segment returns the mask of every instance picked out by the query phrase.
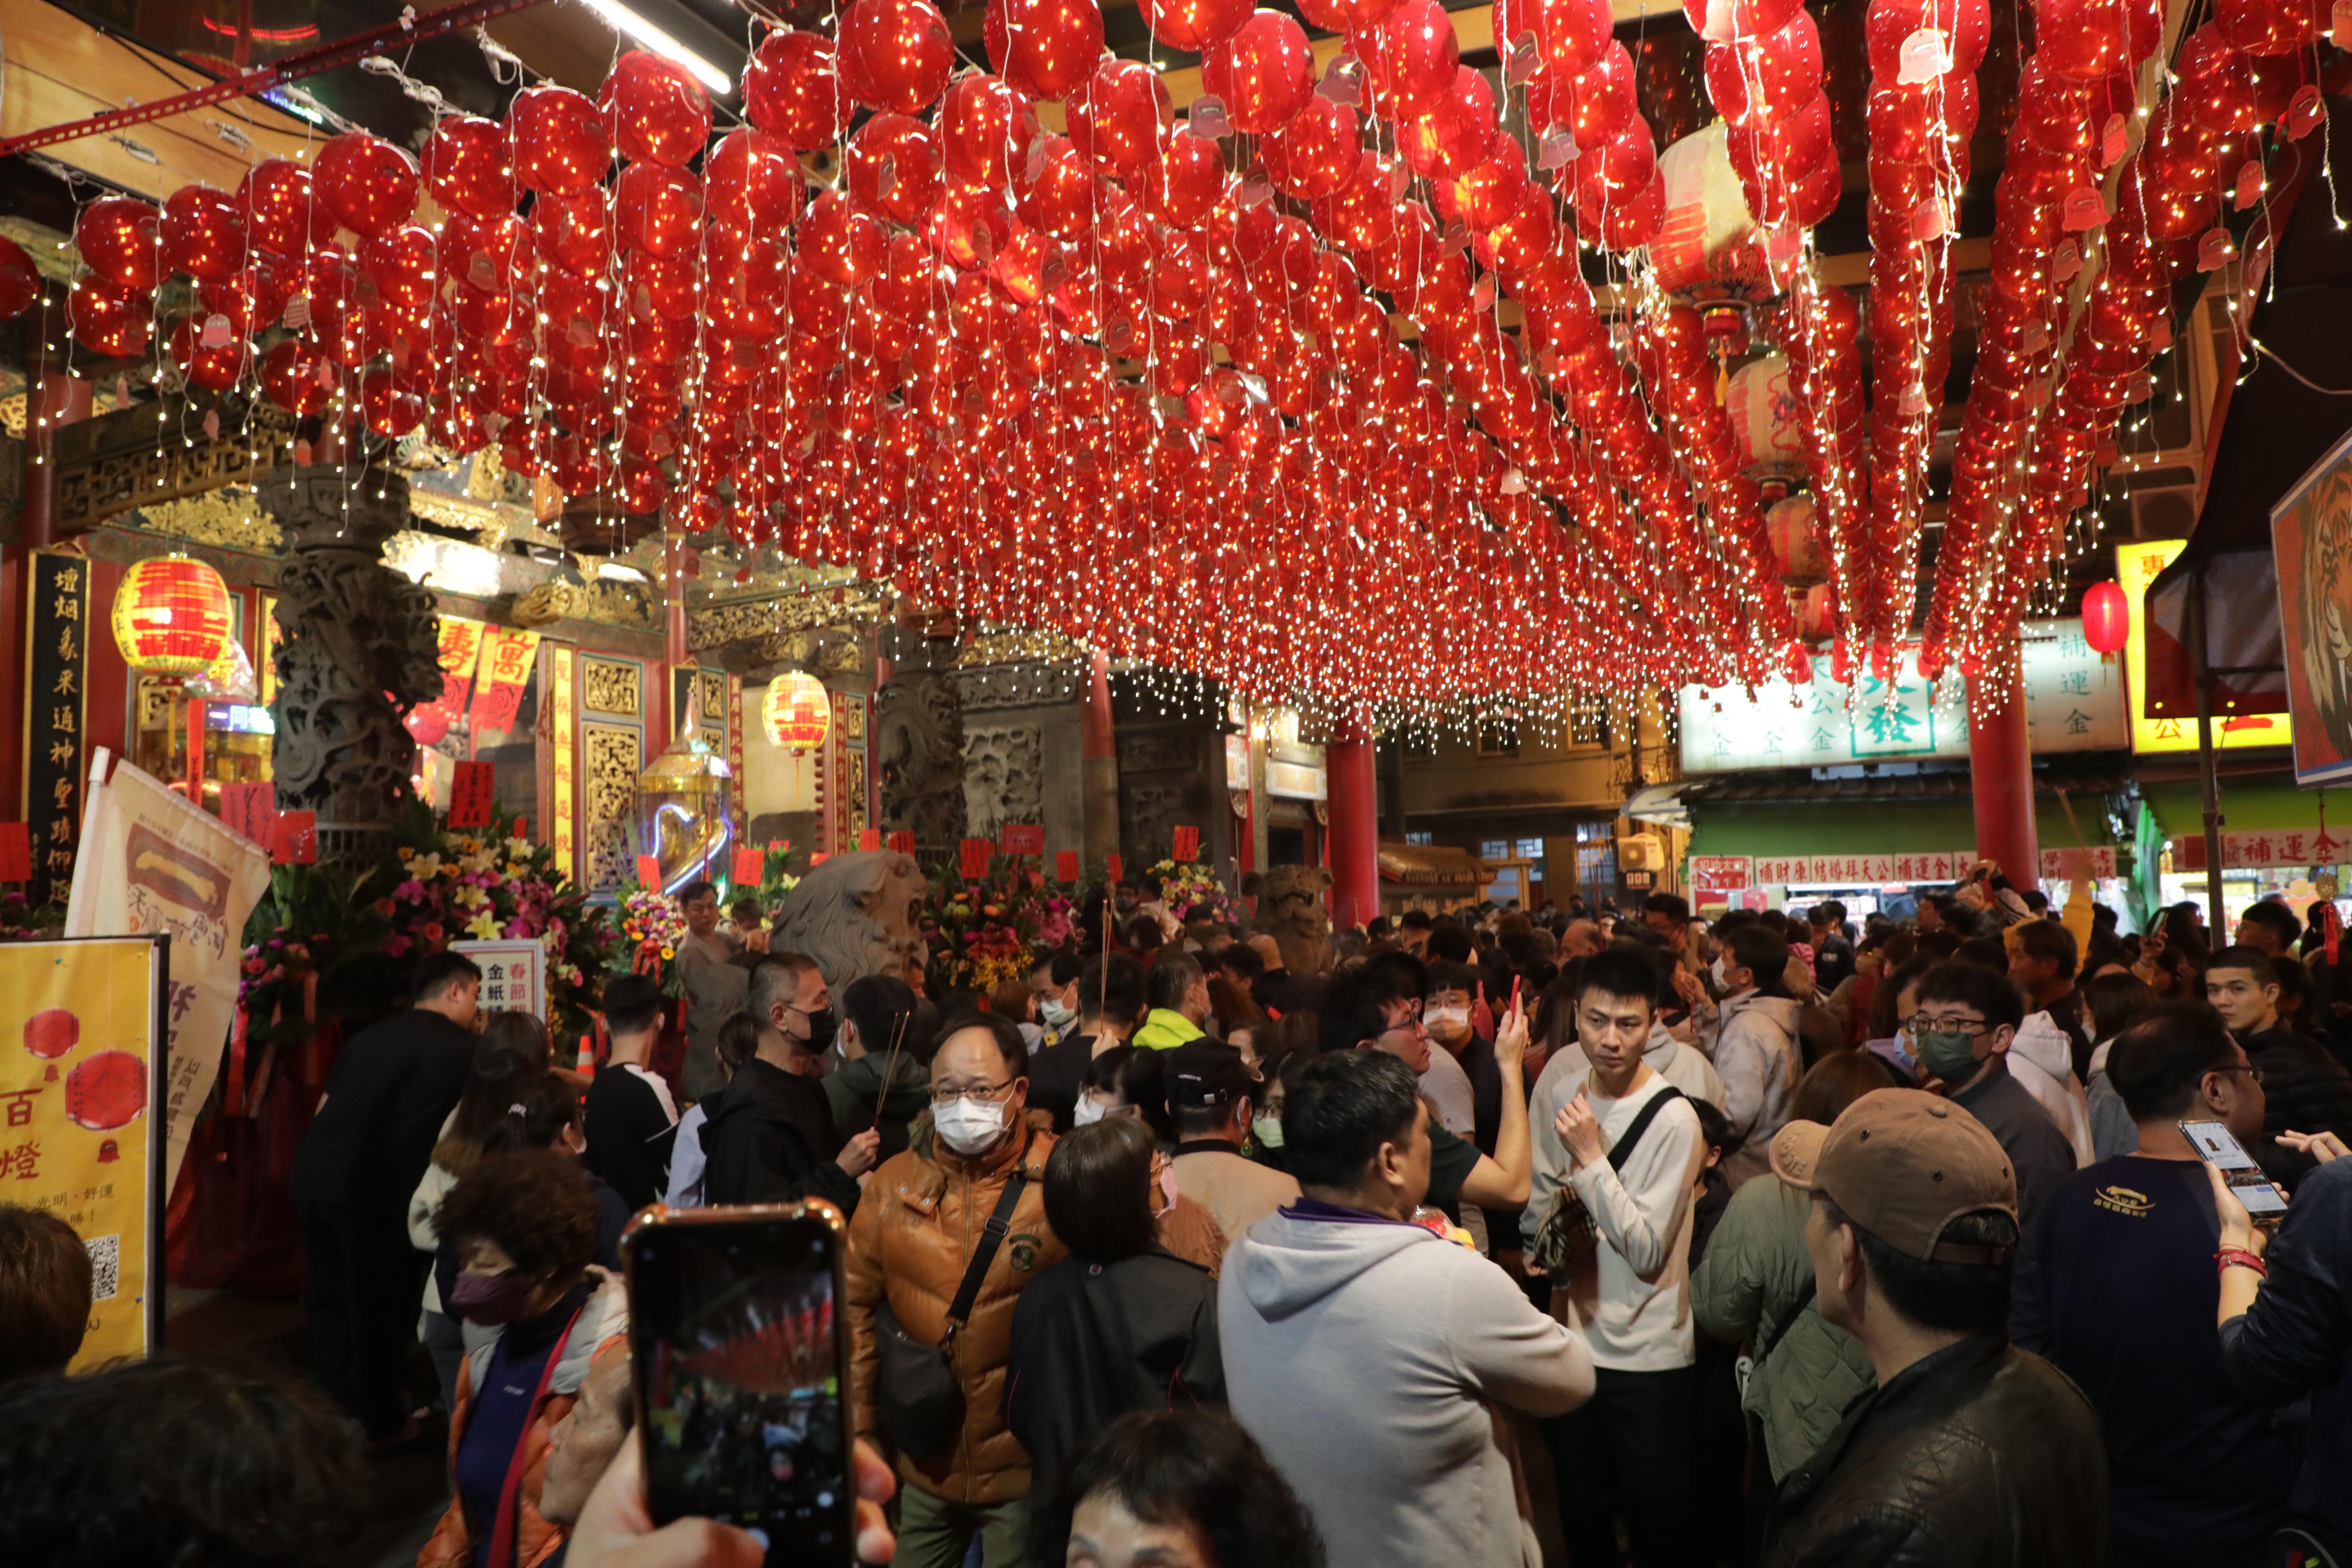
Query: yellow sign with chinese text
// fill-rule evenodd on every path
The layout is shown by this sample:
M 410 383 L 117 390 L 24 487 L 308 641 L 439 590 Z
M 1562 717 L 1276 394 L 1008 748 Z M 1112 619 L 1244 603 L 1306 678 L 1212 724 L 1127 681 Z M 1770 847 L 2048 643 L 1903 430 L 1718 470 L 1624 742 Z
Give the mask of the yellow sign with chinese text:
M 94 1292 L 88 1330 L 72 1371 L 151 1352 L 162 1313 L 161 1238 L 162 1185 L 153 1176 L 163 1152 L 157 1045 L 164 975 L 163 942 L 144 936 L 0 943 L 0 1202 L 52 1212 L 74 1228 L 92 1256 Z
M 2118 584 L 2124 589 L 2130 610 L 2125 657 L 2132 752 L 2141 754 L 2198 751 L 2198 725 L 2194 719 L 2150 718 L 2146 706 L 2147 616 L 2145 595 L 2150 583 L 2186 549 L 2186 539 L 2122 542 L 2116 546 Z M 2292 740 L 2288 715 L 2232 715 L 2217 712 L 2212 717 L 2214 748 L 2218 751 L 2285 745 Z

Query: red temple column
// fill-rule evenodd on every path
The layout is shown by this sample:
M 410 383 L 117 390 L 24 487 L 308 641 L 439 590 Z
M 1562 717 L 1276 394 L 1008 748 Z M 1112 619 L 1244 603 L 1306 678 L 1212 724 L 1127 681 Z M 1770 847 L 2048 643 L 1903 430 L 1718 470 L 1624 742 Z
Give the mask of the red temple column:
M 1993 861 L 2020 889 L 2037 887 L 2040 858 L 2032 777 L 2032 758 L 2019 645 L 2013 632 L 1968 684 L 1970 767 L 1978 858 Z
M 1359 721 L 1344 723 L 1326 747 L 1328 864 L 1334 879 L 1329 900 L 1336 928 L 1364 925 L 1381 913 L 1377 852 L 1378 837 L 1376 742 Z

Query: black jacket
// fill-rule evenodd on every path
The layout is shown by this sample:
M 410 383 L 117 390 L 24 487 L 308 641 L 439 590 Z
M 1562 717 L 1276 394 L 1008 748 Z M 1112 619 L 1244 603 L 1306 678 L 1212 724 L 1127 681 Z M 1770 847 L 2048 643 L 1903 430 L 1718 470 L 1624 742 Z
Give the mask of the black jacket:
M 2241 1039 L 2249 1063 L 2262 1070 L 2266 1105 L 2264 1138 L 2250 1152 L 2271 1178 L 2292 1189 L 2315 1166 L 2312 1158 L 2276 1144 L 2276 1133 L 2288 1130 L 2307 1132 L 2332 1131 L 2352 1142 L 2352 1076 L 2322 1046 L 2284 1027 L 2275 1027 Z
M 1773 1502 L 1762 1561 L 1767 1568 L 1822 1568 L 1866 1563 L 1877 1568 L 2097 1568 L 2109 1561 L 2110 1481 L 2100 1426 L 2090 1404 L 2072 1383 L 2042 1359 L 2013 1348 L 2000 1335 L 1974 1336 L 1929 1355 L 1857 1400 L 1816 1455 L 1787 1477 Z
M 1006 1419 L 1012 1433 L 1030 1450 L 1039 1491 L 1050 1489 L 1062 1467 L 1093 1435 L 1121 1415 L 1139 1410 L 1179 1409 L 1224 1400 L 1217 1318 L 1217 1283 L 1206 1269 L 1156 1248 L 1108 1265 L 1070 1257 L 1045 1271 L 1023 1289 L 1015 1309 L 1006 1387 Z
M 845 1216 L 853 1213 L 859 1194 L 857 1182 L 836 1163 L 845 1141 L 835 1129 L 826 1092 L 817 1079 L 788 1072 L 755 1057 L 742 1065 L 720 1093 L 709 1100 L 700 1140 L 706 1155 L 705 1200 L 712 1205 L 824 1198 L 835 1204 Z
M 885 1095 L 881 1074 L 889 1058 L 887 1054 L 869 1052 L 821 1079 L 835 1130 L 844 1136 L 877 1125 L 877 1101 L 880 1108 L 878 1163 L 908 1147 L 908 1129 L 929 1105 L 929 1073 L 925 1065 L 902 1051 L 898 1057 L 894 1080 Z

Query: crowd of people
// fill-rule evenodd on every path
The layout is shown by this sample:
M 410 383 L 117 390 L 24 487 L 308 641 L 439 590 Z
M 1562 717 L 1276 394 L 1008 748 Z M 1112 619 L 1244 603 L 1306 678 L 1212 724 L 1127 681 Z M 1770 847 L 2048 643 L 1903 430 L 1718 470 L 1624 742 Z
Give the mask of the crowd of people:
M 2352 1005 L 2335 1002 L 2335 922 L 2257 902 L 2217 947 L 2184 905 L 2132 936 L 2083 891 L 2058 908 L 1986 868 L 1901 921 L 1822 906 L 1696 917 L 1683 899 L 1402 916 L 1337 934 L 1330 973 L 1293 973 L 1275 939 L 1167 907 L 1151 883 L 1097 894 L 1071 942 L 983 996 L 878 974 L 832 983 L 814 961 L 769 943 L 760 910 L 688 888 L 681 1005 L 635 975 L 604 987 L 605 1062 L 590 1079 L 559 1066 L 536 1018 L 478 1011 L 478 973 L 457 954 L 418 964 L 413 1008 L 350 1041 L 292 1171 L 309 1274 L 311 1383 L 165 1358 L 64 1378 L 90 1288 L 79 1240 L 50 1215 L 0 1213 L 0 1562 L 324 1562 L 366 1457 L 446 1427 L 451 1493 L 419 1568 L 760 1562 L 758 1542 L 709 1521 L 653 1528 L 634 1430 L 621 1227 L 638 1209 L 823 1199 L 846 1217 L 841 1300 L 861 1559 L 923 1568 L 1272 1568 L 1452 1563 L 1535 1568 L 1554 1542 L 1572 1568 L 1832 1564 L 2352 1564 Z M 2288 1200 L 2273 1228 L 2209 1162 L 2208 1122 L 2237 1140 Z M 956 1394 L 944 1418 L 901 1386 L 908 1344 L 943 1357 Z

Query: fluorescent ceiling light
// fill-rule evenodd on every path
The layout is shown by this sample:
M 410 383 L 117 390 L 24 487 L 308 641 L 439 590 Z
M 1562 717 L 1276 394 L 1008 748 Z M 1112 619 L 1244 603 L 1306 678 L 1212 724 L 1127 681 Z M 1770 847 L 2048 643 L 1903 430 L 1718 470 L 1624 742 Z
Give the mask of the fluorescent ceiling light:
M 581 0 L 616 31 L 636 41 L 649 50 L 678 63 L 701 80 L 717 96 L 726 96 L 734 89 L 731 78 L 669 34 L 616 0 Z

